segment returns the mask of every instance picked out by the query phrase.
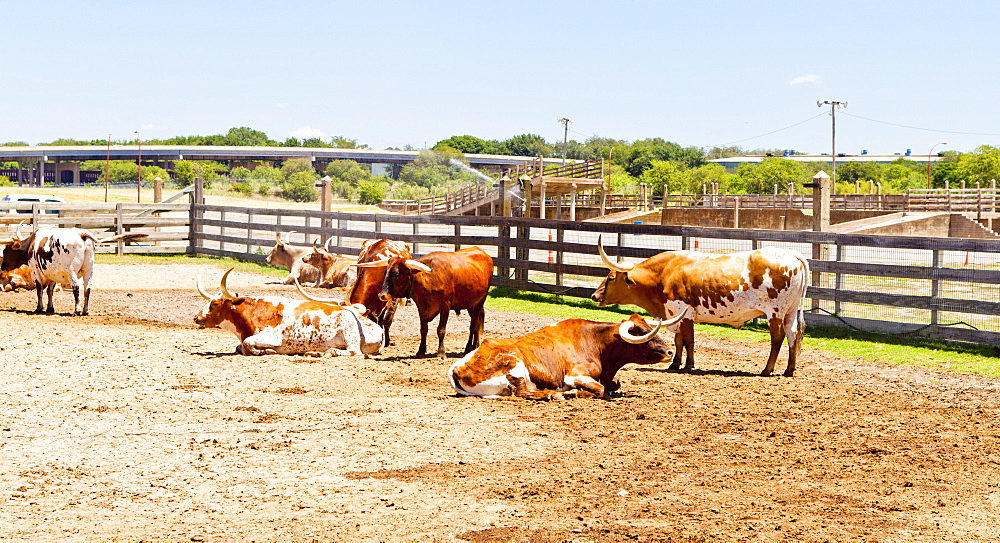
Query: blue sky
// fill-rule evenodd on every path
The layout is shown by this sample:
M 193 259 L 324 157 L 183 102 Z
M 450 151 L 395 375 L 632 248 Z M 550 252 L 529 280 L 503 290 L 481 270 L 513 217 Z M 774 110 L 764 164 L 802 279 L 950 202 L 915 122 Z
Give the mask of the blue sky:
M 816 101 L 847 101 L 848 107 L 837 113 L 837 153 L 927 153 L 937 142 L 949 142 L 936 148 L 969 151 L 982 144 L 1000 146 L 1000 47 L 995 24 L 1000 18 L 1000 2 L 850 1 L 562 2 L 349 1 L 217 2 L 39 2 L 2 1 L 3 118 L 0 141 L 48 142 L 61 137 L 126 139 L 219 134 L 239 125 L 262 130 L 273 139 L 344 136 L 376 148 L 432 145 L 443 138 L 466 134 L 497 141 L 529 132 L 554 142 L 563 140 L 562 116 L 573 120 L 568 137 L 580 141 L 596 135 L 629 141 L 659 136 L 684 146 L 792 149 L 818 153 L 830 151 L 830 107 L 817 108 Z

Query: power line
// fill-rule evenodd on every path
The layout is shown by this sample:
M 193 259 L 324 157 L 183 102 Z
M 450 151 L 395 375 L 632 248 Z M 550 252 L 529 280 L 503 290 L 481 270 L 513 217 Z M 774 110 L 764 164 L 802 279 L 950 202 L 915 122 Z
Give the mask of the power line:
M 824 112 L 799 122 L 780 129 L 748 138 L 733 141 L 721 144 L 719 147 L 726 146 L 763 137 L 783 131 L 800 125 L 827 114 Z
M 842 114 L 868 121 L 893 126 L 917 130 L 932 132 L 945 133 L 963 135 L 988 136 L 1000 136 L 1000 133 L 988 133 L 966 132 L 945 130 L 941 130 L 917 127 L 872 119 L 844 112 Z

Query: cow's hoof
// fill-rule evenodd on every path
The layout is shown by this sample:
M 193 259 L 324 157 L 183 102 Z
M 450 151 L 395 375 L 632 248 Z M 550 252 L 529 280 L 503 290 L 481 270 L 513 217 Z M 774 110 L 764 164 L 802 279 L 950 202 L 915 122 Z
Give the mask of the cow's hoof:
M 783 374 L 783 376 L 788 377 L 793 377 L 793 371 L 785 371 Z

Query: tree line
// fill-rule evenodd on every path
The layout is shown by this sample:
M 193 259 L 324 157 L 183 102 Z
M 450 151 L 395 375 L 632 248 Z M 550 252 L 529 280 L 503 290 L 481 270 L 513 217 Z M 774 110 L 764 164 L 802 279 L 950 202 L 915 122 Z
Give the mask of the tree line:
M 183 187 L 199 176 L 208 184 L 240 194 L 278 197 L 298 201 L 317 200 L 316 180 L 329 175 L 335 196 L 368 204 L 380 202 L 383 198 L 414 199 L 439 194 L 482 179 L 469 169 L 465 154 L 491 154 L 533 157 L 565 157 L 572 160 L 603 160 L 609 165 L 608 182 L 612 192 L 634 192 L 640 184 L 646 184 L 656 193 L 700 193 L 714 189 L 729 194 L 766 194 L 778 191 L 806 192 L 804 185 L 820 170 L 830 169 L 827 162 L 804 163 L 783 158 L 781 150 L 765 149 L 744 150 L 738 147 L 688 148 L 661 138 L 628 141 L 593 136 L 584 141 L 548 142 L 540 135 L 522 134 L 503 140 L 488 140 L 469 135 L 451 136 L 418 153 L 417 159 L 401 168 L 397 179 L 373 174 L 369 165 L 347 160 L 334 161 L 319 173 L 307 159 L 291 159 L 278 164 L 266 163 L 232 167 L 213 161 L 177 161 L 172 172 L 153 166 L 141 167 L 142 181 L 149 184 L 156 176 Z M 888 164 L 869 162 L 846 162 L 836 165 L 837 193 L 852 192 L 857 183 L 878 183 L 883 193 L 897 193 L 927 185 L 927 166 L 902 157 Z M 206 136 L 185 136 L 141 141 L 147 145 L 191 145 L 309 147 L 368 149 L 368 145 L 339 135 L 324 141 L 319 138 L 272 140 L 264 132 L 247 127 L 233 127 L 225 134 Z M 941 161 L 931 166 L 931 185 L 936 188 L 981 182 L 987 186 L 992 179 L 1000 178 L 1000 149 L 984 145 L 969 153 L 943 152 Z M 139 172 L 135 162 L 113 161 L 109 169 L 104 161 L 83 162 L 80 169 L 101 172 L 101 182 L 134 182 Z M 710 159 L 747 155 L 771 155 L 758 164 L 742 164 L 732 173 Z M 39 145 L 108 145 L 108 140 L 79 140 L 63 138 Z M 2 145 L 27 145 L 22 142 L 9 142 Z M 136 144 L 138 140 L 115 143 Z

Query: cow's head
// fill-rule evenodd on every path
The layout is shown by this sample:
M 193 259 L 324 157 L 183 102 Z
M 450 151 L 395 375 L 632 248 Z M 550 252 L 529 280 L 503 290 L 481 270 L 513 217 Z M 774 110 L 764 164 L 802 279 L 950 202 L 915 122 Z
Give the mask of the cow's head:
M 360 268 L 385 266 L 386 270 L 385 277 L 379 297 L 381 301 L 388 301 L 394 298 L 410 298 L 417 274 L 422 273 L 428 273 L 432 271 L 430 267 L 416 260 L 400 257 L 390 257 L 382 260 L 356 265 Z
M 334 262 L 336 258 L 333 254 L 317 245 L 318 240 L 313 242 L 312 251 L 306 254 L 303 258 L 304 262 L 321 270 L 325 270 L 328 266 Z
M 11 269 L 4 269 L 0 270 L 0 290 L 5 291 L 14 291 L 24 289 L 35 289 L 35 284 L 31 277 L 29 265 L 24 264 Z
M 672 326 L 681 320 L 686 315 L 686 310 L 672 319 L 648 321 L 637 314 L 633 314 L 630 318 L 622 321 L 615 333 L 615 338 L 623 340 L 614 346 L 612 356 L 625 362 L 642 363 L 656 363 L 662 361 L 668 361 L 673 355 L 671 344 L 661 338 L 658 333 L 661 328 Z
M 285 232 L 284 240 L 279 233 L 275 233 L 275 238 L 276 244 L 269 253 L 266 258 L 266 262 L 269 264 L 288 267 L 290 264 L 291 255 L 287 248 L 288 242 L 288 238 L 294 231 Z
M 598 250 L 603 262 L 610 270 L 608 275 L 592 295 L 592 300 L 602 306 L 618 303 L 627 299 L 631 289 L 636 283 L 629 275 L 635 265 L 630 263 L 617 263 L 610 260 L 603 249 L 601 237 L 598 239 Z
M 208 294 L 202 285 L 200 273 L 196 283 L 199 294 L 209 302 L 206 305 L 198 315 L 194 318 L 194 322 L 199 325 L 199 328 L 208 328 L 219 327 L 222 323 L 227 322 L 232 309 L 233 302 L 236 298 L 227 288 L 227 280 L 229 273 L 234 270 L 231 267 L 223 276 L 220 283 L 220 292 L 214 296 Z

